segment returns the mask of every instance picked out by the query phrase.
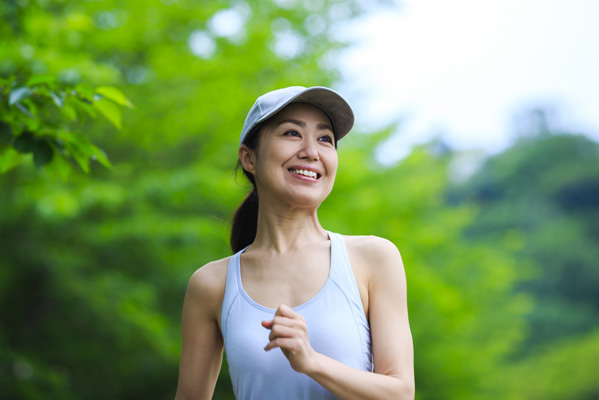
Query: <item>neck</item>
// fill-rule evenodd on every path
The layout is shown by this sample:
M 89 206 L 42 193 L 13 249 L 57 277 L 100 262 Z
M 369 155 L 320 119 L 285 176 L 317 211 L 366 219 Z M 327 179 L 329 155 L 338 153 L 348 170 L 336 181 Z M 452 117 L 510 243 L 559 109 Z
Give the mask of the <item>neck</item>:
M 286 210 L 282 210 L 265 206 L 261 200 L 259 208 L 257 230 L 255 241 L 250 247 L 254 250 L 260 250 L 279 254 L 300 248 L 309 243 L 320 240 L 328 240 L 327 232 L 323 229 L 318 220 L 316 210 L 309 211 L 304 209 Z

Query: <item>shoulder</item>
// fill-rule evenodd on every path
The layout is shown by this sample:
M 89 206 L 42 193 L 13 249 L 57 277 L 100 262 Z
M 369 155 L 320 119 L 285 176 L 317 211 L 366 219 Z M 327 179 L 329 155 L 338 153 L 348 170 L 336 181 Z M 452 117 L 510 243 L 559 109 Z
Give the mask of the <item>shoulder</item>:
M 391 275 L 403 274 L 404 269 L 402 259 L 399 251 L 395 244 L 387 239 L 375 236 L 343 236 L 346 244 L 347 251 L 353 267 L 358 270 L 359 273 L 370 281 L 376 277 L 384 279 Z
M 380 261 L 389 261 L 394 262 L 401 261 L 400 253 L 395 244 L 388 240 L 387 239 L 375 236 L 343 236 L 348 253 L 360 259 L 382 262 Z
M 399 255 L 399 252 L 394 243 L 384 238 L 370 235 L 368 236 L 347 236 L 343 235 L 348 250 L 351 249 L 365 255 L 381 255 L 379 254 L 387 255 L 387 253 Z
M 221 306 L 224 295 L 228 267 L 231 257 L 228 257 L 208 263 L 195 271 L 190 278 L 187 288 L 186 298 L 186 302 L 192 303 L 190 305 L 210 310 L 216 313 Z
M 193 273 L 189 281 L 189 287 L 193 289 L 209 289 L 221 282 L 224 285 L 226 278 L 228 267 L 231 257 L 227 257 L 222 259 L 210 262 L 199 268 Z

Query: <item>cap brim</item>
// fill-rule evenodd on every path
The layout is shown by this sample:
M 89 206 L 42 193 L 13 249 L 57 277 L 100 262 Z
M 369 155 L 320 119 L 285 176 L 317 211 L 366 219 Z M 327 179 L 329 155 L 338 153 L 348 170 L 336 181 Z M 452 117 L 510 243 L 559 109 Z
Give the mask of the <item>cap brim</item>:
M 296 94 L 290 98 L 284 103 L 261 118 L 257 123 L 261 123 L 272 117 L 286 106 L 292 103 L 307 103 L 315 106 L 322 110 L 328 116 L 332 123 L 336 141 L 347 135 L 353 126 L 354 122 L 354 115 L 352 110 L 348 103 L 336 92 L 330 88 L 316 86 L 308 88 Z

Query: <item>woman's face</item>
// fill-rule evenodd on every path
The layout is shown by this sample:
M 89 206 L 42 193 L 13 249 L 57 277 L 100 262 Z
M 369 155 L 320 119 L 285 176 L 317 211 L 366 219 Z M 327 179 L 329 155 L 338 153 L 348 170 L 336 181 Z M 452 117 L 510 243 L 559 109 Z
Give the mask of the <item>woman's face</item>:
M 338 162 L 334 135 L 331 122 L 325 113 L 316 107 L 305 103 L 292 103 L 266 122 L 261 129 L 257 148 L 252 150 L 242 145 L 240 149 L 240 159 L 243 167 L 254 175 L 261 203 L 265 201 L 283 202 L 295 207 L 317 208 L 331 191 L 334 183 Z

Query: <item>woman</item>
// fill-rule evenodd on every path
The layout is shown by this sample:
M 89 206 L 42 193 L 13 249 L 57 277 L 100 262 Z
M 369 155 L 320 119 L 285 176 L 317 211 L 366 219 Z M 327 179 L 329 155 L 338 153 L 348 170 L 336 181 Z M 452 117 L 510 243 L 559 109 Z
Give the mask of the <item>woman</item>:
M 405 275 L 399 252 L 390 241 L 370 236 L 343 236 L 326 231 L 318 222 L 317 209 L 332 190 L 338 164 L 336 144 L 352 128 L 354 118 L 350 107 L 340 95 L 324 87 L 305 88 L 296 86 L 269 92 L 258 99 L 248 114 L 240 138 L 239 163 L 255 188 L 236 212 L 231 239 L 234 256 L 209 263 L 196 271 L 190 279 L 183 308 L 182 329 L 183 341 L 177 399 L 210 399 L 220 370 L 224 347 L 236 398 L 241 399 L 409 399 L 414 398 L 413 357 L 412 340 L 408 322 Z

